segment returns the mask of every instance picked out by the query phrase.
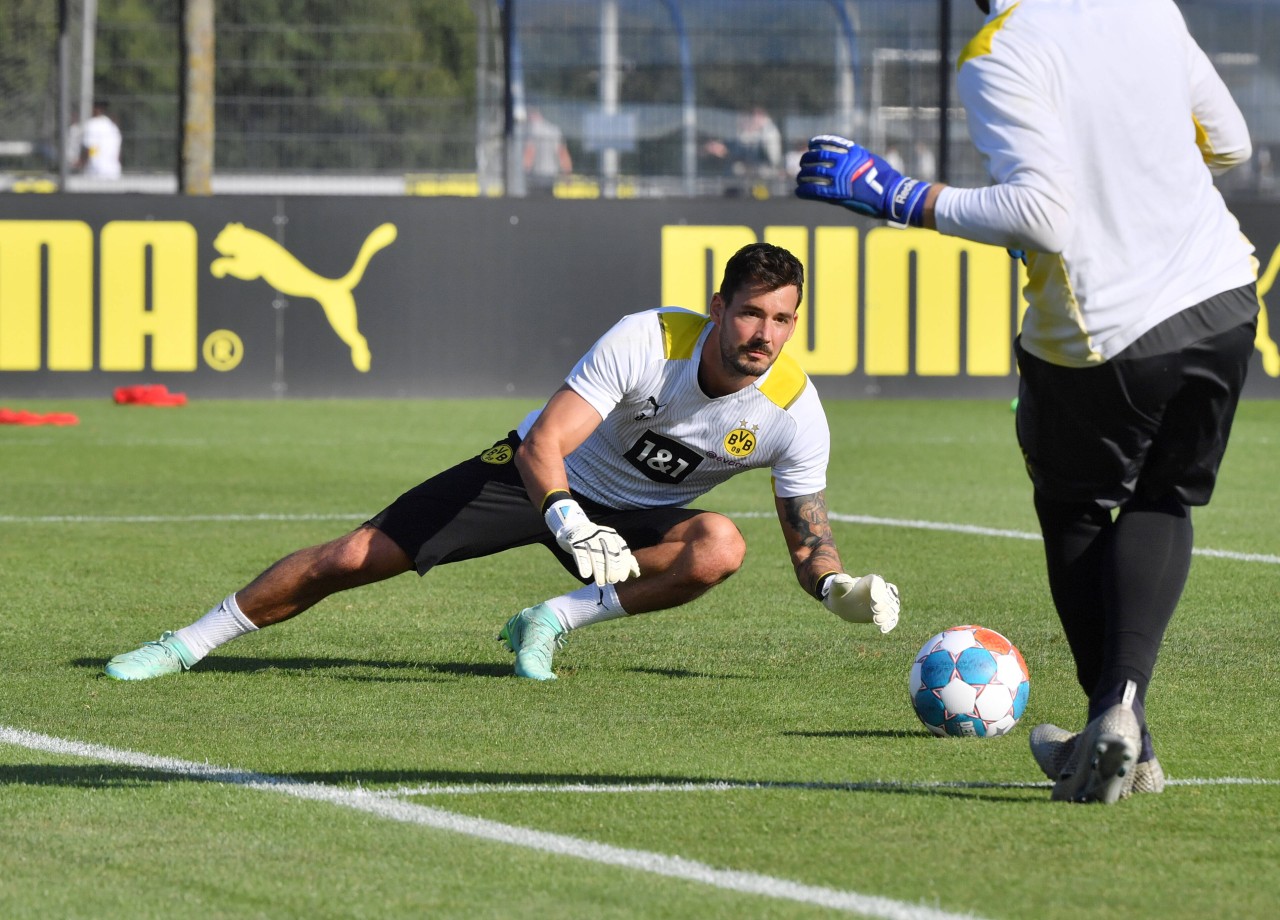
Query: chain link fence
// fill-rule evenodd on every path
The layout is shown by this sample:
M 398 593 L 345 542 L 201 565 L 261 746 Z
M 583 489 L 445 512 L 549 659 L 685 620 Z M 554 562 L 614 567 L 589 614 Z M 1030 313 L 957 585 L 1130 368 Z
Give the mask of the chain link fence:
M 7 8 L 0 18 L 0 187 L 16 178 L 33 180 L 38 187 L 49 187 L 49 175 L 60 173 L 59 90 L 63 86 L 68 94 L 63 103 L 68 126 L 87 117 L 88 105 L 81 106 L 86 32 L 83 25 L 84 0 L 68 0 L 64 8 L 47 0 L 6 0 Z M 73 130 L 62 135 L 74 141 Z M 78 150 L 69 150 L 66 155 L 74 157 Z
M 810 135 L 825 132 L 852 134 L 917 176 L 975 185 L 986 181 L 950 86 L 955 59 L 982 19 L 970 0 L 216 0 L 214 191 L 639 197 L 721 195 L 765 197 L 789 194 L 795 159 Z M 123 134 L 123 177 L 108 184 L 71 173 L 66 188 L 173 191 L 181 137 L 181 4 L 166 0 L 7 0 L 11 10 L 0 21 L 0 189 L 57 188 L 60 101 L 67 120 L 82 117 L 92 97 L 106 98 Z M 1278 0 L 1180 0 L 1187 22 L 1233 90 L 1255 134 L 1255 161 L 1223 179 L 1231 188 L 1276 195 L 1270 154 L 1280 146 L 1280 51 L 1270 37 L 1280 33 Z

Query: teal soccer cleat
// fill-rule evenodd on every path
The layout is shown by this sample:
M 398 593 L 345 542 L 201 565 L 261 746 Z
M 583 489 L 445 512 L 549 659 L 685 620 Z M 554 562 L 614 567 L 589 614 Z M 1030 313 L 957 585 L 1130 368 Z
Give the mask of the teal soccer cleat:
M 551 668 L 555 648 L 563 645 L 563 638 L 566 632 L 553 611 L 544 603 L 526 609 L 509 619 L 498 636 L 516 656 L 514 672 L 517 676 L 541 681 L 557 679 Z
M 198 660 L 174 633 L 166 631 L 158 640 L 148 642 L 133 651 L 113 657 L 106 665 L 105 672 L 108 676 L 120 680 L 145 680 L 189 670 Z

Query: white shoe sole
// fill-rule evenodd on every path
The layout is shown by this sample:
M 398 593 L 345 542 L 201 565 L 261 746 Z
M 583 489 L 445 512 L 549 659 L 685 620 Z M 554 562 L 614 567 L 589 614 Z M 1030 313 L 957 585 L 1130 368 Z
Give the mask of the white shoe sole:
M 1131 793 L 1134 783 L 1135 767 L 1140 751 L 1141 729 L 1130 702 L 1126 701 L 1112 707 L 1089 723 L 1077 740 L 1076 748 L 1060 779 L 1054 785 L 1052 799 L 1056 801 L 1113 803 Z

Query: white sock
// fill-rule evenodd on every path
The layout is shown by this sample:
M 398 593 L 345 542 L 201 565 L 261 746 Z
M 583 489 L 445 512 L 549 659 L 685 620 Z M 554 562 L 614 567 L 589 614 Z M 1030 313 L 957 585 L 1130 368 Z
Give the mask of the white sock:
M 200 660 L 215 648 L 235 638 L 258 629 L 240 610 L 234 594 L 232 593 L 197 621 L 176 631 L 175 636 Z
M 592 584 L 552 599 L 545 602 L 555 613 L 561 624 L 567 631 L 594 623 L 624 617 L 627 613 L 618 598 L 616 587 L 611 584 L 600 588 Z

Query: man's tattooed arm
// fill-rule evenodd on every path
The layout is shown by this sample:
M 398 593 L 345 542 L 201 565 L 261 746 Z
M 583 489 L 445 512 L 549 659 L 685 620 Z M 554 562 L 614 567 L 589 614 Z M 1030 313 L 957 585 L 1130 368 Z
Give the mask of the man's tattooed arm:
M 823 576 L 831 572 L 839 573 L 844 571 L 828 520 L 825 491 L 807 495 L 776 499 L 777 511 L 799 583 L 808 593 L 819 598 L 819 584 Z

